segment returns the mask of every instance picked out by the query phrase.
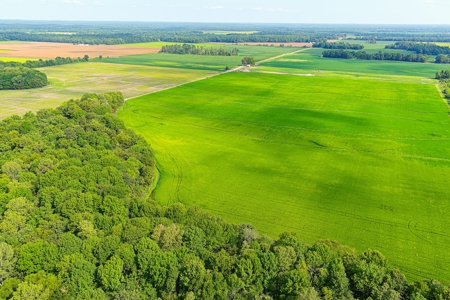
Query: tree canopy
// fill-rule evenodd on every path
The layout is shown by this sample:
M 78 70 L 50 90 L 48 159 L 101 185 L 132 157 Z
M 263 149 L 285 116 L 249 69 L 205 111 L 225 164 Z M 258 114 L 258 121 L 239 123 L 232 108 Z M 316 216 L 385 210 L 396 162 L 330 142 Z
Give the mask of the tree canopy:
M 423 63 L 428 60 L 428 56 L 425 54 L 404 54 L 396 52 L 382 52 L 380 51 L 376 53 L 368 53 L 364 51 L 358 51 L 336 50 L 325 50 L 322 54 L 323 57 L 328 58 L 358 59 L 363 60 L 387 60 L 396 61 L 419 62 Z
M 20 66 L 14 67 L 6 67 L 0 64 L 0 90 L 12 90 L 27 89 L 43 87 L 47 85 L 48 81 L 46 74 L 39 71 L 24 67 Z
M 237 56 L 240 50 L 236 48 L 229 50 L 224 47 L 218 48 L 200 46 L 189 44 L 175 44 L 173 45 L 168 45 L 162 46 L 162 49 L 158 52 L 162 53 L 179 54 L 207 55 L 214 56 Z

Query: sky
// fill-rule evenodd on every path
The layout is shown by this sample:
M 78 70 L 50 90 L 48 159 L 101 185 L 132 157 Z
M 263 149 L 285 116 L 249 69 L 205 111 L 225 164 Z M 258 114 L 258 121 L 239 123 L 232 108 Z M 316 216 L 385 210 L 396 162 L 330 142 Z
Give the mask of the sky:
M 273 23 L 370 24 L 450 24 L 450 0 L 377 0 L 373 1 L 361 0 L 0 0 L 0 19 L 39 20 L 121 21 L 178 22 Z

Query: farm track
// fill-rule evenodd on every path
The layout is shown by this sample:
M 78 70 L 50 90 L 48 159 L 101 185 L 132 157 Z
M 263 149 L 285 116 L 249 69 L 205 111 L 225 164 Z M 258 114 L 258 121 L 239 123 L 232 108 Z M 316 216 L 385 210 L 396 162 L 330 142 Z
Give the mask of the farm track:
M 126 101 L 144 96 L 155 93 L 160 92 L 165 90 L 169 90 L 177 87 L 189 84 L 195 82 L 218 76 L 224 74 L 233 72 L 237 72 L 243 70 L 244 70 L 248 67 L 245 66 L 239 66 L 224 72 L 220 72 L 213 74 L 194 79 L 190 81 L 184 83 L 176 84 L 172 86 L 165 88 L 160 89 L 149 93 L 145 93 L 140 95 L 124 99 Z M 273 57 L 263 60 L 256 62 L 256 65 L 266 62 L 278 59 L 282 57 L 292 55 L 302 51 L 305 51 L 307 49 L 302 49 L 296 51 L 287 53 Z

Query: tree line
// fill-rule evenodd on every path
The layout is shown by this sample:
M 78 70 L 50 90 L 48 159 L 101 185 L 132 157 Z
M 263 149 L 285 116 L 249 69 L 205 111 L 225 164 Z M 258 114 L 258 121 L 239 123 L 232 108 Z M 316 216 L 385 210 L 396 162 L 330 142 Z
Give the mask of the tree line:
M 0 298 L 18 300 L 77 299 L 116 300 L 163 299 L 305 299 L 313 300 L 350 299 L 450 299 L 450 289 L 436 280 L 425 280 L 409 283 L 403 273 L 392 267 L 380 252 L 371 249 L 359 254 L 354 249 L 329 240 L 321 240 L 312 245 L 305 244 L 295 233 L 283 233 L 275 240 L 260 233 L 248 224 L 234 225 L 207 213 L 195 206 L 186 208 L 181 202 L 164 208 L 147 197 L 155 183 L 155 159 L 151 149 L 144 139 L 128 129 L 114 114 L 125 102 L 121 93 L 109 93 L 104 95 L 86 94 L 81 99 L 68 101 L 56 109 L 45 109 L 19 117 L 15 114 L 0 123 Z
M 443 70 L 437 72 L 435 78 L 439 80 L 439 87 L 444 96 L 450 104 L 450 70 Z
M 69 57 L 65 58 L 61 57 L 57 57 L 54 59 L 45 60 L 41 59 L 37 60 L 27 60 L 27 61 L 23 63 L 17 62 L 6 62 L 0 61 L 0 66 L 7 67 L 17 67 L 34 68 L 38 68 L 68 64 L 81 62 L 85 62 L 89 61 L 89 56 L 85 54 L 83 58 L 78 57 L 77 59 L 73 59 Z
M 21 66 L 15 66 L 11 67 L 5 66 L 0 64 L 0 90 L 16 90 L 38 88 L 48 85 L 48 80 L 46 75 L 42 72 Z
M 237 56 L 240 50 L 236 48 L 231 49 L 227 49 L 224 47 L 217 48 L 200 46 L 187 44 L 175 44 L 173 45 L 168 45 L 162 46 L 162 48 L 159 52 L 161 53 L 180 54 L 207 55 L 214 56 Z
M 434 43 L 420 43 L 405 41 L 401 41 L 403 42 L 396 42 L 395 44 L 387 45 L 384 47 L 387 49 L 398 49 L 417 52 L 415 53 L 419 54 L 434 55 L 445 54 L 449 55 L 450 53 L 450 48 L 446 46 L 440 46 Z
M 364 51 L 357 51 L 335 50 L 325 50 L 322 54 L 323 57 L 330 58 L 356 59 L 365 60 L 387 60 L 396 61 L 419 62 L 423 63 L 428 60 L 428 56 L 424 54 L 404 54 L 396 52 L 382 52 L 380 51 L 376 53 L 368 53 Z
M 45 60 L 41 59 L 37 60 L 28 60 L 24 63 L 16 62 L 6 62 L 0 61 L 0 90 L 13 90 L 39 88 L 48 85 L 48 79 L 45 73 L 37 70 L 31 70 L 37 68 L 61 65 L 81 62 L 85 62 L 89 60 L 89 56 L 86 55 L 82 58 L 72 59 L 69 57 L 65 58 L 57 57 L 55 59 Z
M 345 42 L 331 42 L 333 43 L 327 42 L 326 40 L 324 41 L 320 41 L 313 44 L 313 47 L 316 48 L 335 49 L 345 49 L 360 50 L 364 49 L 364 46 L 360 44 L 353 44 Z
M 69 57 L 65 58 L 61 57 L 56 57 L 55 59 L 45 60 L 41 59 L 37 60 L 29 60 L 24 63 L 23 62 L 23 66 L 31 68 L 37 68 L 53 66 L 69 64 L 81 62 L 85 62 L 89 61 L 89 57 L 88 55 L 84 55 L 83 59 L 79 57 L 75 59 L 73 59 Z

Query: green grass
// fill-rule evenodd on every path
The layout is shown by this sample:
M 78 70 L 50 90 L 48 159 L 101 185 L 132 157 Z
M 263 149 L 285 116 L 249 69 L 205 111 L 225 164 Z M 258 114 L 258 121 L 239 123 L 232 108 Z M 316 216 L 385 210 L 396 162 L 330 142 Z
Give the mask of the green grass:
M 190 55 L 185 55 L 158 53 L 138 55 L 126 56 L 115 58 L 103 59 L 104 62 L 113 63 L 137 65 L 182 68 L 190 69 L 207 70 L 222 71 L 227 66 L 231 67 L 240 65 L 243 57 L 248 56 L 254 57 L 257 61 L 280 55 L 298 50 L 297 48 L 285 47 L 244 46 L 231 45 L 227 45 L 226 48 L 239 48 L 239 56 L 212 56 Z M 217 45 L 207 45 L 214 47 L 220 47 Z
M 254 73 L 230 73 L 128 101 L 118 115 L 128 126 L 144 136 L 154 149 L 161 174 L 161 179 L 154 198 L 164 204 L 180 201 L 189 205 L 197 205 L 232 222 L 253 224 L 260 230 L 273 236 L 285 231 L 295 231 L 309 244 L 321 238 L 335 239 L 363 251 L 367 248 L 379 249 L 411 279 L 434 277 L 447 283 L 450 278 L 450 231 L 448 224 L 450 213 L 450 125 L 447 106 L 434 85 L 411 81 L 393 82 L 360 76 L 334 77 L 308 77 Z
M 289 68 L 301 70 L 310 70 L 335 71 L 344 72 L 382 74 L 414 76 L 429 77 L 429 78 L 434 77 L 436 72 L 440 70 L 445 69 L 444 65 L 429 63 L 414 63 L 406 62 L 384 61 L 371 61 L 365 60 L 321 58 L 322 49 L 309 49 L 291 56 L 286 56 L 278 60 L 267 62 L 261 65 L 266 66 L 280 68 Z
M 121 91 L 126 98 L 132 97 L 149 93 L 183 83 L 212 74 L 212 72 L 208 72 L 195 70 L 179 70 L 179 69 L 123 65 L 89 62 L 42 68 L 40 70 L 47 74 L 50 82 L 49 86 L 40 89 L 5 91 L 0 91 L 0 120 L 12 114 L 22 114 L 28 111 L 36 111 L 42 108 L 53 108 L 65 101 L 78 98 L 85 93 L 103 93 L 113 91 Z
M 342 40 L 337 42 L 344 42 L 352 44 L 360 44 L 364 46 L 364 50 L 369 51 L 380 51 L 384 50 L 386 45 L 390 44 L 394 44 L 396 42 L 384 41 L 379 41 L 375 44 L 368 44 L 366 40 Z

